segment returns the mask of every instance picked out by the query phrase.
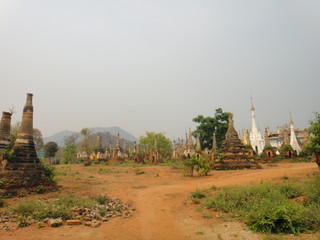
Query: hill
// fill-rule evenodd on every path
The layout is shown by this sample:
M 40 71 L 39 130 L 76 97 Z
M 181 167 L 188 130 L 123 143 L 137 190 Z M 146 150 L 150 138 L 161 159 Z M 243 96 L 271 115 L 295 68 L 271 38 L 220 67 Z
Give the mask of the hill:
M 100 132 L 105 133 L 103 132 L 107 132 L 114 136 L 118 134 L 119 133 L 121 138 L 124 139 L 125 139 L 131 142 L 138 141 L 138 139 L 134 136 L 126 131 L 118 127 L 110 127 L 106 128 L 100 127 L 93 127 L 95 128 L 90 128 L 93 134 Z M 56 142 L 59 146 L 64 146 L 64 138 L 78 132 L 71 131 L 69 130 L 65 130 L 60 132 L 59 132 L 51 136 L 47 137 L 44 138 L 44 144 L 48 143 L 48 142 L 52 141 Z

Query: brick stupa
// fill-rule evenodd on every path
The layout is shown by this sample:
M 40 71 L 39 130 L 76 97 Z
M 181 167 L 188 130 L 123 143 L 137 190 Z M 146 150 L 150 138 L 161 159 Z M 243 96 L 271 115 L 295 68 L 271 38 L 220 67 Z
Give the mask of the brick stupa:
M 15 142 L 12 150 L 6 149 L 11 152 L 10 156 L 1 162 L 2 167 L 0 170 L 0 187 L 1 191 L 0 194 L 5 196 L 18 194 L 22 190 L 25 192 L 31 191 L 31 192 L 41 185 L 42 188 L 52 188 L 55 184 L 46 174 L 46 172 L 37 155 L 33 139 L 33 116 L 32 93 L 27 93 L 27 100 L 23 110 L 23 115 L 17 138 Z M 8 139 L 8 130 L 10 133 L 10 124 L 9 119 L 11 119 L 8 114 L 4 114 L 0 123 L 1 128 L 0 135 L 1 143 L 5 142 L 4 140 Z
M 228 122 L 228 128 L 225 139 L 222 144 L 222 146 L 219 152 L 219 156 L 220 156 L 219 160 L 215 159 L 215 162 L 213 166 L 214 169 L 232 169 L 255 168 L 261 168 L 261 166 L 255 161 L 254 157 L 250 154 L 248 150 L 242 143 L 234 127 L 233 121 L 233 117 L 232 113 L 229 113 Z

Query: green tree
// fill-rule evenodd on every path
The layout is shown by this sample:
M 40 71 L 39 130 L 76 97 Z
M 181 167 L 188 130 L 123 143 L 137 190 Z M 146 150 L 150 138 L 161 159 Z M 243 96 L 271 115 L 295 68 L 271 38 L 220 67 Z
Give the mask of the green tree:
M 315 116 L 314 120 L 311 120 L 310 123 L 308 130 L 310 134 L 309 138 L 310 142 L 306 144 L 306 150 L 311 153 L 314 153 L 316 158 L 316 162 L 320 168 L 320 113 L 316 112 L 315 111 Z
M 73 163 L 77 156 L 77 151 L 76 144 L 74 143 L 70 143 L 72 144 L 66 144 L 65 148 L 63 150 L 63 159 L 65 163 Z
M 212 147 L 213 137 L 213 133 L 215 133 L 217 142 L 217 146 L 220 148 L 225 137 L 228 127 L 228 114 L 230 113 L 224 112 L 223 112 L 222 108 L 219 108 L 215 110 L 215 112 L 214 117 L 205 117 L 202 115 L 198 115 L 195 119 L 194 117 L 193 121 L 199 124 L 193 132 L 193 136 L 196 137 L 198 133 L 200 136 L 200 141 L 202 148 L 207 148 L 211 149 Z
M 49 162 L 53 156 L 54 157 L 56 153 L 58 150 L 58 146 L 56 142 L 49 142 L 44 145 L 44 156 L 47 158 L 49 158 Z
M 140 144 L 149 150 L 149 152 L 153 150 L 154 148 L 155 135 L 157 138 L 157 140 L 158 148 L 161 154 L 165 157 L 169 156 L 171 154 L 172 150 L 172 143 L 170 139 L 165 137 L 165 133 L 158 133 L 152 132 L 148 132 L 147 131 L 146 136 L 141 136 L 139 140 Z

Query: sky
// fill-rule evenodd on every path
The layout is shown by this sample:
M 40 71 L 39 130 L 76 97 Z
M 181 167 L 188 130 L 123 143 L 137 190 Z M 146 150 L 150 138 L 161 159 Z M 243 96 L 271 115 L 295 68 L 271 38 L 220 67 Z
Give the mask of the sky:
M 53 1 L 39 0 L 0 0 L 0 111 L 6 111 L 14 105 L 16 111 L 11 123 L 20 122 L 27 92 L 33 93 L 34 125 L 46 137 L 63 130 L 79 131 L 83 128 L 118 126 L 137 137 L 144 135 L 146 131 L 165 132 L 168 138 L 184 137 L 187 128 L 195 129 L 196 124 L 191 120 L 198 115 L 213 116 L 217 108 L 233 113 L 236 130 L 251 127 L 251 95 L 256 111 L 257 122 L 262 131 L 268 125 L 272 130 L 289 122 L 289 110 L 297 128 L 307 128 L 314 112 L 320 110 L 320 0 L 166 0 L 161 1 L 147 0 L 87 0 L 57 0 Z

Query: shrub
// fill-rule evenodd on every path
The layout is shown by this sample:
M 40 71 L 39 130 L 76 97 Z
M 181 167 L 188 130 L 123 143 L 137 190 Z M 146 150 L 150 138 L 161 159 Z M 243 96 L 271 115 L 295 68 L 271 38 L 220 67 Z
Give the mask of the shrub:
M 45 163 L 43 162 L 45 161 L 41 161 L 40 163 L 42 166 L 44 173 L 44 174 L 48 179 L 53 180 L 55 176 L 55 168 L 54 166 L 50 166 Z
M 281 202 L 275 201 L 268 199 L 264 199 L 259 203 L 253 206 L 249 213 L 247 217 L 248 225 L 252 230 L 261 232 L 266 233 L 281 233 L 296 234 L 300 232 L 305 229 L 305 225 L 302 219 L 303 208 L 299 205 L 296 205 L 292 203 L 286 202 Z
M 97 202 L 101 205 L 105 204 L 105 203 L 107 199 L 108 198 L 104 195 L 99 195 L 96 199 Z
M 320 175 L 316 175 L 315 179 L 302 181 L 298 184 L 286 183 L 278 183 L 274 184 L 268 183 L 263 183 L 253 186 L 247 186 L 225 187 L 220 190 L 212 197 L 208 197 L 209 190 L 199 190 L 191 195 L 202 196 L 201 193 L 205 191 L 204 201 L 199 198 L 195 199 L 208 209 L 213 208 L 230 214 L 233 216 L 245 221 L 252 230 L 265 233 L 284 233 L 297 234 L 306 230 L 320 230 Z M 293 201 L 291 200 L 301 196 L 308 200 L 300 202 Z
M 191 194 L 192 196 L 192 198 L 199 198 L 197 199 L 205 198 L 206 197 L 205 192 L 204 190 L 198 190 L 196 191 Z

